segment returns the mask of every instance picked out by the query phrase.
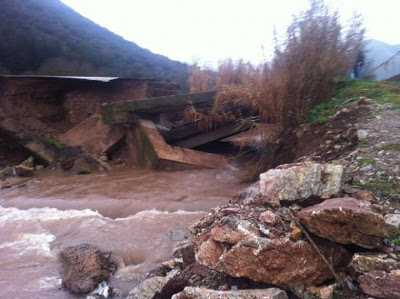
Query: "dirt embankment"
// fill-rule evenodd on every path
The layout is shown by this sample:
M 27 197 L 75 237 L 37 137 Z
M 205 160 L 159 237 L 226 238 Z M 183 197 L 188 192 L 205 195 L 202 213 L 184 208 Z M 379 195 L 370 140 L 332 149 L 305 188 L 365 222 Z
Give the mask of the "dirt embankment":
M 54 159 L 47 159 L 48 156 L 56 156 L 63 147 L 60 137 L 81 123 L 92 117 L 98 119 L 100 103 L 131 99 L 145 98 L 155 96 L 177 94 L 178 88 L 177 84 L 159 82 L 154 80 L 136 79 L 103 78 L 55 77 L 9 77 L 5 76 L 0 78 L 0 166 L 14 165 L 19 163 L 31 155 L 37 156 L 37 163 L 42 163 L 44 159 L 47 165 L 52 163 Z M 72 145 L 79 144 L 80 140 L 70 140 Z M 75 134 L 69 134 L 69 138 L 73 138 Z

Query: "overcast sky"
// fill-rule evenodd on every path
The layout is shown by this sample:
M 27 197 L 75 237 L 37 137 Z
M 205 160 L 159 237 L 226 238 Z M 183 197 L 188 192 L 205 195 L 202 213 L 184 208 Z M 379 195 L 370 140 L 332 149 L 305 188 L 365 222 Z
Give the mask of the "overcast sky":
M 236 59 L 241 58 L 257 63 L 269 57 L 272 52 L 272 40 L 274 25 L 279 32 L 283 32 L 294 14 L 307 9 L 309 5 L 309 0 L 172 0 L 61 0 L 84 16 L 135 43 L 156 53 L 164 55 L 172 59 L 190 63 L 195 59 L 199 60 L 201 64 L 215 65 L 218 60 L 229 57 Z M 355 11 L 363 16 L 368 38 L 380 40 L 390 44 L 400 44 L 400 0 L 327 0 L 334 8 L 338 9 L 343 20 L 349 19 Z

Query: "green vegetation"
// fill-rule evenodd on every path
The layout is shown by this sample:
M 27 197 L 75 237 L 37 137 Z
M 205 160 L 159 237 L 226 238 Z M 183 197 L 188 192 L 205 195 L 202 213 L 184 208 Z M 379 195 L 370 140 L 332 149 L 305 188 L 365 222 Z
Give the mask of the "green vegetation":
M 390 144 L 386 144 L 381 147 L 380 150 L 393 151 L 400 151 L 400 144 L 396 143 L 392 143 Z
M 337 88 L 335 94 L 334 93 L 335 98 L 344 100 L 354 98 L 364 97 L 369 98 L 375 101 L 380 104 L 389 103 L 393 104 L 393 108 L 400 109 L 400 84 L 396 83 L 371 81 L 359 79 L 348 79 L 343 78 L 335 80 Z
M 368 144 L 369 143 L 365 140 L 359 140 L 357 144 L 358 147 L 361 147 Z
M 47 144 L 48 144 L 55 147 L 60 150 L 64 148 L 65 147 L 61 142 L 56 139 L 51 137 L 47 137 L 45 140 Z
M 130 42 L 83 17 L 64 4 L 59 0 L 2 0 L 0 14 L 0 35 L 2 39 L 0 46 L 0 73 L 23 74 L 101 76 L 112 76 L 153 78 L 175 81 L 185 87 L 187 79 L 187 65 L 171 60 L 164 56 L 158 55 L 140 47 L 134 43 Z
M 333 81 L 335 85 L 334 98 L 330 101 L 321 103 L 314 106 L 308 111 L 305 118 L 305 122 L 311 124 L 326 123 L 331 115 L 335 112 L 337 108 L 345 106 L 361 97 L 369 98 L 380 104 L 390 103 L 394 109 L 400 109 L 400 83 L 378 82 L 359 79 L 338 78 Z M 359 146 L 365 145 L 360 140 Z
M 367 179 L 365 182 L 365 188 L 372 191 L 377 194 L 382 198 L 395 199 L 397 200 L 400 196 L 400 182 L 396 180 L 389 182 L 386 180 L 380 177 L 374 177 Z
M 400 232 L 399 230 L 396 234 L 389 236 L 389 240 L 394 244 L 400 244 Z
M 373 158 L 372 158 L 366 157 L 368 158 L 363 158 L 357 159 L 357 162 L 359 166 L 371 164 L 371 165 L 375 165 L 376 164 L 376 160 Z
M 329 120 L 329 116 L 331 116 L 336 109 L 336 108 L 342 104 L 342 101 L 341 101 L 337 99 L 332 99 L 331 101 L 325 102 L 318 104 L 309 110 L 305 118 L 305 122 L 311 124 L 320 124 L 325 123 Z

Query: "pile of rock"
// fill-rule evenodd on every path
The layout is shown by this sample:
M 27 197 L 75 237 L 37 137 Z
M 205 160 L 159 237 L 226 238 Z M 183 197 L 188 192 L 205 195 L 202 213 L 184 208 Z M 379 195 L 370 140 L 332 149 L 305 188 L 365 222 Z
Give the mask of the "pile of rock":
M 35 159 L 32 157 L 30 157 L 18 165 L 13 167 L 8 166 L 0 170 L 0 180 L 3 180 L 0 184 L 0 189 L 3 189 L 11 187 L 15 185 L 23 185 L 27 182 L 27 178 L 33 177 L 35 173 L 42 170 L 44 167 L 41 165 L 35 164 Z M 13 177 L 15 179 L 9 179 Z
M 345 293 L 344 298 L 365 298 L 365 294 L 378 298 L 400 298 L 400 248 L 394 244 L 389 244 L 388 231 L 398 229 L 400 215 L 383 215 L 380 207 L 372 202 L 350 197 L 334 197 L 341 194 L 342 166 L 307 162 L 284 165 L 260 175 L 260 180 L 233 199 L 231 204 L 214 209 L 191 227 L 194 241 L 179 245 L 175 252 L 176 259 L 166 277 L 154 277 L 143 282 L 151 292 L 145 298 L 162 298 L 170 296 L 174 298 L 288 298 L 287 291 L 302 298 L 332 298 L 335 293 Z M 128 298 L 140 298 L 143 285 L 133 289 Z

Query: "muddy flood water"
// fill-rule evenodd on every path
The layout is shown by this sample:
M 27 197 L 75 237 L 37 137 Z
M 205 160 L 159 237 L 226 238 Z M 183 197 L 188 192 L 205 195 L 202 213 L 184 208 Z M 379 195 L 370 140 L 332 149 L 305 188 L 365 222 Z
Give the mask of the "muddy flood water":
M 118 269 L 111 283 L 126 294 L 148 272 L 156 268 L 159 263 L 171 258 L 171 249 L 176 242 L 189 236 L 187 228 L 211 208 L 228 202 L 229 198 L 246 186 L 237 182 L 232 171 L 199 170 L 168 172 L 158 172 L 147 170 L 126 169 L 82 176 L 74 175 L 46 175 L 34 179 L 24 187 L 0 190 L 0 298 L 83 298 L 70 294 L 61 288 L 61 280 L 58 273 L 57 255 L 60 248 L 83 243 L 90 243 L 105 251 L 111 251 L 118 265 Z

